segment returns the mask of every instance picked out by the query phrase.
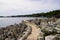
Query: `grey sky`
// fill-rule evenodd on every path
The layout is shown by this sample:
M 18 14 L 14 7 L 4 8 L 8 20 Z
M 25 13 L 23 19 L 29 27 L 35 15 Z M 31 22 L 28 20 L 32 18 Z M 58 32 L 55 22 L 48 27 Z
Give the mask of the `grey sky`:
M 60 9 L 60 0 L 0 0 L 0 16 L 3 15 L 3 16 L 10 15 L 20 15 L 29 14 L 41 12 L 45 12 L 55 10 Z

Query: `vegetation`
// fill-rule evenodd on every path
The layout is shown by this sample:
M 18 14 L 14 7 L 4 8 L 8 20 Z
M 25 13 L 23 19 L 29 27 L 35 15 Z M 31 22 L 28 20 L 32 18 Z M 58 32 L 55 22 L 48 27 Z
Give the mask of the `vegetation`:
M 30 15 L 27 16 L 34 17 L 43 17 L 41 16 L 46 17 L 50 17 L 55 16 L 56 17 L 60 17 L 60 10 L 56 10 L 52 11 L 44 13 L 38 13 Z
M 59 18 L 60 16 L 60 10 L 55 10 L 53 11 L 52 11 L 44 13 L 38 13 L 26 15 L 21 15 L 9 16 L 6 17 L 43 17 L 41 16 L 46 17 L 52 17 L 53 16 Z
M 50 17 L 55 16 L 56 17 L 60 17 L 60 10 L 56 10 L 52 11 L 44 13 L 39 13 L 27 15 L 23 15 L 11 16 L 12 17 L 43 17 L 41 16 L 46 17 Z

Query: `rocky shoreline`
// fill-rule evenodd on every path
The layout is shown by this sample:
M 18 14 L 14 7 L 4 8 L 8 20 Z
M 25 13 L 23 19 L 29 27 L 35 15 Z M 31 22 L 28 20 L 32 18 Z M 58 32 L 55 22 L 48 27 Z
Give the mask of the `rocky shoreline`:
M 17 24 L 11 25 L 4 28 L 1 28 L 0 31 L 0 40 L 25 40 L 31 32 L 31 30 L 32 30 L 30 26 L 28 26 L 23 22 L 19 24 Z
M 39 28 L 39 33 L 37 37 L 37 40 L 60 40 L 60 19 L 55 18 L 53 17 L 54 18 L 42 19 L 36 19 L 38 18 L 29 20 L 23 21 L 22 22 L 22 23 L 11 25 L 4 28 L 0 28 L 0 40 L 26 40 L 29 35 L 30 35 L 32 31 L 32 27 L 28 25 L 26 25 L 26 21 L 30 22 L 31 25 L 35 24 L 34 25 L 38 26 L 36 27 Z M 32 34 L 32 36 L 33 36 L 33 35 Z M 32 23 L 33 23 L 33 24 L 32 24 Z
M 37 38 L 37 40 L 60 40 L 60 21 L 57 20 L 60 20 L 60 19 L 55 18 L 53 17 L 54 18 L 42 19 L 36 19 L 32 21 L 30 19 L 30 22 L 35 23 L 33 24 L 38 25 L 36 26 L 41 29 L 40 30 L 39 32 L 40 32 Z

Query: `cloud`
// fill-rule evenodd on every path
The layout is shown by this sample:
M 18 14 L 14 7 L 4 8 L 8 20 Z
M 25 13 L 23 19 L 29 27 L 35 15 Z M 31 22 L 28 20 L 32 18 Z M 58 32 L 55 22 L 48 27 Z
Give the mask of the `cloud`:
M 44 12 L 53 10 L 60 9 L 60 6 L 58 2 L 60 2 L 59 0 L 58 1 L 56 0 L 0 0 L 0 15 L 16 15 L 20 14 L 20 15 L 32 13 L 40 12 Z

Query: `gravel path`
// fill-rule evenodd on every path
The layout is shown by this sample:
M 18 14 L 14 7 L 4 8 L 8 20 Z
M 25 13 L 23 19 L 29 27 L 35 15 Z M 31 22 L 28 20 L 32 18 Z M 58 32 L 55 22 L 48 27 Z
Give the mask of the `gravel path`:
M 39 30 L 36 26 L 35 24 L 28 22 L 26 22 L 26 24 L 32 27 L 32 33 L 28 36 L 27 40 L 37 40 L 37 36 L 39 35 L 39 31 L 38 33 Z

